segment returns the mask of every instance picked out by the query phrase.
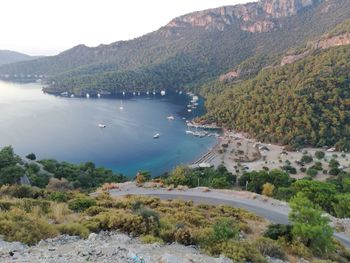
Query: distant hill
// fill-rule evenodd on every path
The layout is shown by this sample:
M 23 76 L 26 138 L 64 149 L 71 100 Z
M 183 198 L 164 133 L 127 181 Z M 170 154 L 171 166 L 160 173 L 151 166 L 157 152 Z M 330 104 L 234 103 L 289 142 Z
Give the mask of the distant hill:
M 303 45 L 311 38 L 316 38 L 350 17 L 350 0 L 261 0 L 257 2 L 233 6 L 229 6 L 192 13 L 176 18 L 160 29 L 134 40 L 117 42 L 92 48 L 81 45 L 77 46 L 58 55 L 35 60 L 0 66 L 0 75 L 19 76 L 45 75 L 49 86 L 45 91 L 53 93 L 60 93 L 66 91 L 79 95 L 83 95 L 87 92 L 93 94 L 100 92 L 116 93 L 126 91 L 193 89 L 235 69 L 239 69 L 240 75 L 247 78 L 255 74 L 262 68 L 275 63 L 290 48 Z
M 39 57 L 35 57 L 31 56 L 21 53 L 13 51 L 5 50 L 0 50 L 0 65 L 3 65 L 18 62 L 31 60 L 37 58 Z

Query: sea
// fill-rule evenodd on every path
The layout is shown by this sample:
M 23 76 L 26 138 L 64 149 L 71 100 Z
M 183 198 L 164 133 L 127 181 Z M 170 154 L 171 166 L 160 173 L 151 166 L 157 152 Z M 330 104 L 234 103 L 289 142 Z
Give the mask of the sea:
M 216 143 L 216 137 L 206 137 L 200 138 L 186 133 L 187 128 L 186 121 L 192 119 L 205 113 L 204 102 L 200 98 L 198 107 L 189 112 L 187 106 L 192 98 L 186 94 L 172 93 L 167 93 L 163 96 L 143 93 L 139 95 L 127 94 L 113 97 L 89 98 L 76 98 L 57 96 L 46 94 L 42 91 L 42 85 L 35 83 L 26 84 L 10 83 L 0 81 L 0 147 L 11 145 L 17 154 L 24 156 L 30 153 L 35 153 L 38 159 L 54 159 L 74 163 L 91 161 L 98 165 L 133 178 L 138 171 L 148 171 L 154 176 L 158 176 L 173 169 L 178 165 L 189 164 L 211 149 Z M 168 116 L 173 116 L 175 120 L 168 120 Z M 160 134 L 158 139 L 153 138 L 155 134 Z M 106 125 L 100 129 L 99 124 Z

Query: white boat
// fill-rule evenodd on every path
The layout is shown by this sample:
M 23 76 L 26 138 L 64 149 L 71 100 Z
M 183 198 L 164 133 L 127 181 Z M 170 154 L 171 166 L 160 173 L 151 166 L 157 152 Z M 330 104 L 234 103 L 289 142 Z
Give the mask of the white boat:
M 193 131 L 187 130 L 186 129 L 186 134 L 193 134 Z
M 138 92 L 138 96 L 142 95 L 140 94 L 142 93 Z
M 153 138 L 154 139 L 158 139 L 160 136 L 160 134 L 158 133 L 154 135 Z
M 134 97 L 136 94 L 136 92 L 133 92 Z
M 68 92 L 63 92 L 62 91 L 61 96 L 67 97 L 68 96 Z
M 192 110 L 190 109 L 186 110 L 189 112 L 192 112 Z
M 153 91 L 153 95 L 156 95 L 156 93 L 157 92 Z
M 180 96 L 182 93 L 182 91 L 179 91 Z
M 101 94 L 98 93 L 97 96 L 99 98 L 101 98 Z
M 197 101 L 199 100 L 199 97 L 194 95 L 192 98 L 192 100 L 196 102 Z
M 98 127 L 101 128 L 106 128 L 106 125 L 102 124 L 98 124 Z
M 175 117 L 171 115 L 166 118 L 169 120 L 175 120 Z
M 146 94 L 149 95 L 149 91 L 147 91 Z
M 126 93 L 125 92 L 124 90 L 122 93 L 124 97 Z
M 161 96 L 165 96 L 166 95 L 166 91 L 164 90 L 161 91 Z
M 69 97 L 74 98 L 75 97 L 74 94 L 70 94 L 72 95 Z
M 88 92 L 86 95 L 86 98 L 90 98 L 90 94 Z

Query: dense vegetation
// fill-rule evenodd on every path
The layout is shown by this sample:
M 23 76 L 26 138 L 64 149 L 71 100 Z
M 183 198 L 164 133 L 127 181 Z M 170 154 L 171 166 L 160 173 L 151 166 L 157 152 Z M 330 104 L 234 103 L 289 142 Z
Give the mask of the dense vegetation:
M 289 201 L 294 197 L 301 193 L 313 203 L 325 211 L 337 217 L 344 218 L 350 217 L 350 207 L 348 202 L 350 199 L 350 174 L 342 171 L 337 176 L 332 176 L 325 182 L 316 181 L 309 178 L 297 180 L 290 177 L 286 172 L 279 170 L 274 170 L 270 171 L 255 171 L 247 173 L 240 177 L 238 181 L 239 185 L 243 188 L 256 193 L 268 195 L 280 200 Z
M 293 64 L 261 71 L 257 77 L 232 86 L 217 95 L 208 94 L 207 106 L 209 111 L 207 118 L 213 120 L 227 127 L 246 132 L 260 140 L 276 143 L 289 144 L 298 147 L 302 145 L 313 145 L 318 147 L 335 145 L 340 150 L 350 151 L 350 83 L 348 62 L 350 58 L 350 49 L 346 47 L 337 47 L 315 54 Z
M 237 180 L 236 176 L 226 170 L 228 169 L 221 164 L 217 169 L 213 168 L 203 168 L 191 169 L 187 167 L 183 166 L 179 166 L 174 169 L 170 174 L 165 174 L 159 178 L 167 185 L 173 185 L 174 187 L 183 186 L 187 186 L 191 188 L 198 187 L 207 187 L 219 189 L 226 189 L 231 188 L 235 185 Z
M 64 189 L 83 189 L 85 190 L 94 189 L 105 183 L 118 182 L 122 182 L 127 179 L 122 175 L 113 173 L 112 170 L 97 167 L 91 162 L 76 165 L 64 162 L 59 162 L 55 160 L 42 160 L 38 162 L 25 162 L 14 153 L 12 147 L 5 147 L 0 150 L 0 186 L 9 184 L 10 185 L 19 183 L 22 177 L 26 176 L 32 185 L 40 188 L 51 187 L 55 188 L 58 187 Z M 33 158 L 35 158 L 34 153 L 27 156 Z

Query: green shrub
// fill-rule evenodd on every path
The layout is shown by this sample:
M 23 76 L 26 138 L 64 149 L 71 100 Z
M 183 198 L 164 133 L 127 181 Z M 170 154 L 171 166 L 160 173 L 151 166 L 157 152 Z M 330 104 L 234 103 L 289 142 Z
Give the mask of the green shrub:
M 274 258 L 285 259 L 286 257 L 285 253 L 280 245 L 275 241 L 268 238 L 261 237 L 255 241 L 254 240 L 254 245 L 260 253 L 264 256 L 269 256 Z
M 268 226 L 266 231 L 264 232 L 263 236 L 274 240 L 277 240 L 282 237 L 286 239 L 287 241 L 291 241 L 292 239 L 292 226 L 290 225 L 276 224 L 272 224 Z
M 301 162 L 307 164 L 312 162 L 313 160 L 312 156 L 308 155 L 303 155 L 300 161 Z
M 321 151 L 316 151 L 315 153 L 315 157 L 318 159 L 323 159 L 325 156 L 325 152 Z
M 48 199 L 52 201 L 59 202 L 67 202 L 69 198 L 68 194 L 64 192 L 53 192 L 48 195 Z
M 257 263 L 265 263 L 267 262 L 263 255 L 250 243 L 243 241 L 227 241 L 229 242 L 219 243 L 219 248 L 218 250 L 224 255 L 231 259 L 235 262 L 240 263 L 252 262 Z
M 96 205 L 96 200 L 95 200 L 91 198 L 82 196 L 83 197 L 80 197 L 73 199 L 69 201 L 69 209 L 70 209 L 76 212 L 80 212 L 84 211 L 90 207 Z
M 277 189 L 276 189 L 273 194 L 273 197 L 279 200 L 289 201 L 296 193 L 296 192 L 293 188 L 289 187 L 281 187 Z
M 92 206 L 90 207 L 85 210 L 85 214 L 89 215 L 90 216 L 95 216 L 103 212 L 107 212 L 108 210 L 108 209 L 103 207 L 97 206 Z
M 77 223 L 64 223 L 66 224 L 61 224 L 57 226 L 58 231 L 62 234 L 65 234 L 73 236 L 79 236 L 83 238 L 87 238 L 88 237 L 90 232 L 88 228 L 81 224 Z
M 307 171 L 307 175 L 313 178 L 313 177 L 317 176 L 318 172 L 319 171 L 313 168 L 309 168 Z
M 141 240 L 143 243 L 150 244 L 156 243 L 163 244 L 164 242 L 161 238 L 150 235 L 143 235 L 145 236 L 141 236 Z
M 56 229 L 45 220 L 32 214 L 26 212 L 15 207 L 14 209 L 0 213 L 0 234 L 4 236 L 6 241 L 18 241 L 29 245 L 33 245 L 41 240 L 56 236 L 58 234 Z
M 329 170 L 329 174 L 334 176 L 338 175 L 341 171 L 338 167 L 334 167 Z
M 337 217 L 342 218 L 349 218 L 350 216 L 350 194 L 340 194 L 335 196 L 336 200 L 336 201 L 333 206 L 334 206 L 334 210 Z
M 230 218 L 220 218 L 213 226 L 213 233 L 212 240 L 215 242 L 229 241 L 228 240 L 237 238 L 239 234 L 239 229 L 236 223 Z

